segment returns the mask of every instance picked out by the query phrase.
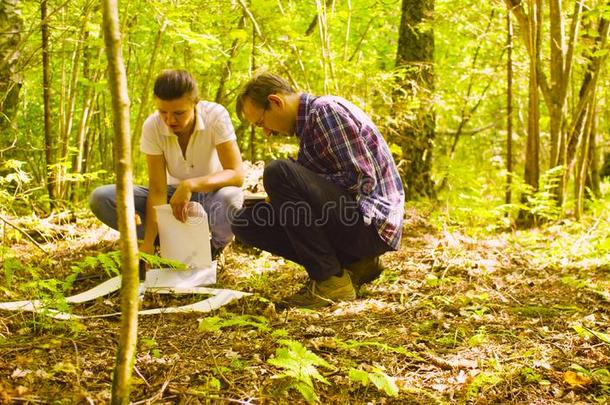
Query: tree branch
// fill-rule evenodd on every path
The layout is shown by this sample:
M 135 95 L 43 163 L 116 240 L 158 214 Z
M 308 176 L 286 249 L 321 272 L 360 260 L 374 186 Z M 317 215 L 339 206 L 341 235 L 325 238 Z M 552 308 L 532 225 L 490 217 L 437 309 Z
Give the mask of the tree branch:
M 1 215 L 0 216 L 0 220 L 7 224 L 22 234 L 29 240 L 39 249 L 44 253 L 47 254 L 49 253 L 35 240 L 25 231 Z

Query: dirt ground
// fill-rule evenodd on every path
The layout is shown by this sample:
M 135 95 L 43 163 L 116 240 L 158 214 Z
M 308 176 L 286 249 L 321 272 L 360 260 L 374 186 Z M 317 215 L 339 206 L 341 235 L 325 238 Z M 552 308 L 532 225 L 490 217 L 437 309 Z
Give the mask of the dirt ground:
M 132 399 L 134 404 L 265 403 L 306 403 L 305 396 L 324 404 L 398 403 L 405 404 L 460 403 L 486 404 L 499 403 L 610 403 L 610 314 L 607 266 L 535 260 L 536 252 L 547 248 L 549 235 L 542 233 L 535 244 L 522 242 L 514 233 L 482 238 L 468 237 L 456 231 L 438 231 L 416 212 L 410 212 L 400 250 L 383 256 L 387 268 L 380 279 L 364 288 L 359 299 L 316 311 L 295 310 L 277 311 L 271 303 L 301 287 L 306 273 L 293 263 L 235 243 L 226 251 L 218 273 L 220 286 L 254 293 L 212 313 L 144 315 L 139 320 L 139 339 L 135 363 Z M 61 321 L 28 312 L 0 311 L 0 403 L 109 403 L 120 322 L 119 317 Z M 0 302 L 35 298 L 39 292 L 62 288 L 45 280 L 67 280 L 84 258 L 117 249 L 116 234 L 96 224 L 92 219 L 79 219 L 53 228 L 49 222 L 47 235 L 33 235 L 45 252 L 5 227 Z M 111 277 L 99 265 L 82 268 L 66 295 L 83 291 Z M 119 310 L 118 292 L 90 303 L 72 306 L 73 313 L 96 314 Z M 146 295 L 145 307 L 180 305 L 202 299 L 198 296 Z M 38 282 L 25 288 L 31 278 Z

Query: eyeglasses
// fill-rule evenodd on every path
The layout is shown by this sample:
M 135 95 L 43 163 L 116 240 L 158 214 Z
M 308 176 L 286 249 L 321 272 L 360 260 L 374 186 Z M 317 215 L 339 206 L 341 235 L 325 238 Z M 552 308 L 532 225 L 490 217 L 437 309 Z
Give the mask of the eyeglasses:
M 262 128 L 264 127 L 264 125 L 265 116 L 267 109 L 264 109 L 262 114 L 261 117 L 253 124 L 257 127 Z

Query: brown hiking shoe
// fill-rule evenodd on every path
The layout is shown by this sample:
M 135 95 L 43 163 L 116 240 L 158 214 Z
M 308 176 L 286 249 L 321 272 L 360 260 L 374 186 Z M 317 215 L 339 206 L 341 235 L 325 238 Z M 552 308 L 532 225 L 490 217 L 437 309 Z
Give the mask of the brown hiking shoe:
M 372 257 L 364 258 L 356 262 L 346 266 L 349 273 L 350 273 L 351 279 L 355 289 L 358 290 L 362 285 L 370 282 L 378 278 L 384 269 L 384 268 L 380 260 L 380 256 L 374 256 Z
M 309 280 L 305 286 L 296 293 L 282 300 L 277 306 L 282 309 L 292 307 L 299 307 L 312 309 L 321 308 L 332 304 L 338 301 L 348 301 L 356 299 L 356 294 L 349 275 L 345 270 L 341 276 L 333 276 L 326 280 L 322 281 Z

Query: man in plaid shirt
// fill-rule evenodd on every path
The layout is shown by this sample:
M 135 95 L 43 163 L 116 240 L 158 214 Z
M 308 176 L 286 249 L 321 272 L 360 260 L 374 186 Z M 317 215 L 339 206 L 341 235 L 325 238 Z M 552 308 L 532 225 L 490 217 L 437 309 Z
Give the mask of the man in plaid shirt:
M 233 232 L 240 241 L 286 258 L 304 266 L 309 276 L 309 282 L 295 294 L 282 300 L 281 307 L 293 306 L 318 308 L 343 300 L 353 300 L 360 286 L 377 278 L 383 270 L 378 257 L 387 251 L 399 249 L 404 213 L 404 194 L 402 184 L 387 144 L 369 117 L 357 107 L 343 98 L 332 96 L 316 97 L 310 94 L 297 92 L 282 78 L 270 73 L 262 73 L 250 80 L 243 88 L 237 99 L 237 113 L 239 117 L 262 129 L 266 135 L 277 133 L 297 136 L 300 144 L 297 160 L 275 160 L 268 163 L 263 173 L 263 183 L 269 199 L 242 209 L 233 220 Z

